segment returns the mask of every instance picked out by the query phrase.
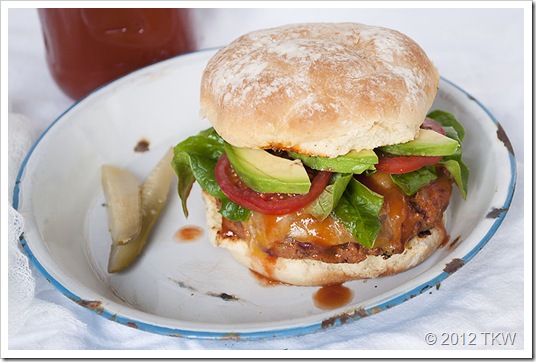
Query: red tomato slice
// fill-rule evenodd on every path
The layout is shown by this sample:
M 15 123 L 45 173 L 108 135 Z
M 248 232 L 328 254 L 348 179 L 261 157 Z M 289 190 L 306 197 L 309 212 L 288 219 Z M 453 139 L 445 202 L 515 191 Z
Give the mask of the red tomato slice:
M 391 174 L 401 174 L 415 171 L 425 166 L 432 165 L 440 161 L 442 157 L 440 156 L 400 156 L 386 157 L 378 154 L 379 162 L 376 166 L 376 170 Z M 445 130 L 437 123 L 430 118 L 426 117 L 420 128 L 432 130 L 443 135 L 446 135 Z
M 240 181 L 240 180 L 232 168 L 226 155 L 224 153 L 218 161 L 214 170 L 216 180 L 225 195 L 233 202 L 247 209 L 265 214 L 276 215 L 280 215 L 292 213 L 306 206 L 318 197 L 329 183 L 331 176 L 331 172 L 319 172 L 313 179 L 309 193 L 300 195 L 277 193 L 260 193 L 253 190 Z
M 446 135 L 446 133 L 442 126 L 437 123 L 433 120 L 427 117 L 426 117 L 423 123 L 420 128 L 432 130 L 443 135 Z
M 375 165 L 376 170 L 390 174 L 401 174 L 410 172 L 415 171 L 425 166 L 432 165 L 440 161 L 443 156 L 405 156 L 387 157 L 383 157 L 379 156 L 379 163 Z

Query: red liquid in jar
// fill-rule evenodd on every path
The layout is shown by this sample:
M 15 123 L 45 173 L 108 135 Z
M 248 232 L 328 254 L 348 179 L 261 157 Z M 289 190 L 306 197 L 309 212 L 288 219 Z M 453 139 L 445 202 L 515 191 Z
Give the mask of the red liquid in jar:
M 116 78 L 139 68 L 195 49 L 195 43 L 189 20 L 189 9 L 38 9 L 44 38 L 48 66 L 56 82 L 63 91 L 73 99 L 78 99 L 98 87 Z

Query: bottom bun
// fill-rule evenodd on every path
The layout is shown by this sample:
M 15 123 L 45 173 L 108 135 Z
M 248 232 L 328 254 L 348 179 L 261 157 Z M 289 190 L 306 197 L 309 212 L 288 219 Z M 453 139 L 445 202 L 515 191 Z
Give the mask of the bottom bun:
M 228 249 L 235 259 L 253 271 L 272 280 L 294 285 L 309 286 L 319 286 L 337 284 L 352 280 L 374 278 L 396 274 L 415 267 L 433 253 L 441 244 L 445 236 L 445 231 L 443 227 L 437 227 L 430 230 L 430 235 L 423 237 L 415 237 L 408 242 L 404 252 L 400 254 L 395 254 L 387 258 L 369 255 L 366 259 L 358 263 L 330 263 L 309 259 L 301 259 L 277 258 L 267 263 L 265 258 L 252 253 L 248 241 L 234 236 L 229 237 L 221 233 L 222 221 L 222 216 L 218 211 L 217 200 L 203 191 L 203 198 L 205 202 L 207 219 L 210 241 L 216 246 Z

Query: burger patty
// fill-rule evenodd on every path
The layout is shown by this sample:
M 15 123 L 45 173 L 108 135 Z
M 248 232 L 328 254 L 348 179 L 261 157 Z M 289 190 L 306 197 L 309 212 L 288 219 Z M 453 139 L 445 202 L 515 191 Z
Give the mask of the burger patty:
M 329 217 L 322 223 L 312 221 L 312 217 L 305 219 L 303 215 L 292 214 L 278 217 L 270 217 L 265 215 L 255 214 L 245 223 L 233 222 L 224 218 L 222 225 L 222 232 L 227 236 L 235 236 L 258 244 L 269 256 L 293 259 L 311 259 L 331 263 L 357 263 L 364 260 L 369 255 L 382 256 L 386 258 L 394 254 L 402 253 L 407 242 L 416 236 L 425 237 L 430 229 L 442 225 L 443 215 L 449 203 L 452 190 L 452 182 L 446 174 L 439 172 L 437 179 L 424 186 L 412 196 L 405 196 L 399 191 L 396 196 L 402 201 L 404 218 L 401 226 L 394 225 L 394 221 L 390 217 L 389 208 L 392 208 L 393 196 L 384 196 L 384 205 L 379 217 L 382 224 L 376 244 L 381 244 L 372 248 L 367 248 L 356 242 L 352 235 L 335 218 Z M 401 230 L 391 230 L 393 225 Z M 385 241 L 379 241 L 383 237 Z

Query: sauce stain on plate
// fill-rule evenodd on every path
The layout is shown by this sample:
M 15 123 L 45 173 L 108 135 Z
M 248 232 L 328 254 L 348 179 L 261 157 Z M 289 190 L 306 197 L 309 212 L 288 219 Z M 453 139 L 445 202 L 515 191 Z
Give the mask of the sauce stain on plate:
M 203 235 L 203 230 L 201 227 L 197 226 L 184 226 L 177 230 L 174 235 L 173 240 L 177 242 L 189 242 L 197 240 Z
M 321 287 L 313 296 L 313 300 L 315 305 L 319 308 L 325 310 L 330 310 L 338 308 L 348 304 L 353 300 L 354 294 L 352 290 L 346 287 L 341 284 L 335 284 Z
M 263 287 L 273 287 L 281 285 L 290 285 L 285 283 L 271 279 L 252 270 L 250 270 L 250 272 L 253 276 L 258 284 Z

